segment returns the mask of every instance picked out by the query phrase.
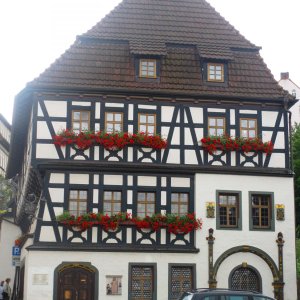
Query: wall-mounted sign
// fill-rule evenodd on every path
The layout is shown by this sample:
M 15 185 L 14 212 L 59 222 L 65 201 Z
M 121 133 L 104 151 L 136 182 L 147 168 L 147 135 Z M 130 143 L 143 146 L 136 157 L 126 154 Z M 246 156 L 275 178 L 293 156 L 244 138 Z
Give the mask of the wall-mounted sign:
M 32 284 L 35 285 L 48 285 L 48 274 L 33 274 L 32 280 Z

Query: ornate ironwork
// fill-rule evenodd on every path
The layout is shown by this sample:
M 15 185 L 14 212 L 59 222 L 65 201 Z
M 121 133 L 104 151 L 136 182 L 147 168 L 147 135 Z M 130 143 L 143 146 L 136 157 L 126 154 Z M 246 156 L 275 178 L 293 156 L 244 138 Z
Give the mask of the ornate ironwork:
M 190 290 L 193 288 L 193 272 L 191 267 L 177 266 L 173 266 L 171 269 L 171 296 L 170 294 L 171 299 L 179 299 L 180 295 L 185 291 Z
M 256 271 L 249 267 L 245 267 L 241 266 L 234 270 L 233 274 L 231 275 L 230 282 L 230 288 L 236 290 L 247 290 L 260 292 L 261 290 L 260 283 L 260 279 Z
M 131 273 L 131 299 L 134 300 L 149 300 L 153 299 L 153 278 L 154 280 L 153 268 L 149 266 L 132 266 Z

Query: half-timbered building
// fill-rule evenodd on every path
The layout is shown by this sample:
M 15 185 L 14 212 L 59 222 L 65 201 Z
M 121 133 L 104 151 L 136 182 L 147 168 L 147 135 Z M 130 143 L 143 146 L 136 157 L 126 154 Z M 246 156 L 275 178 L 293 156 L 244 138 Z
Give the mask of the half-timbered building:
M 204 0 L 125 0 L 107 16 L 86 33 L 78 37 L 73 45 L 44 72 L 16 96 L 12 134 L 12 149 L 9 161 L 8 176 L 17 178 L 18 192 L 15 208 L 15 219 L 23 231 L 19 294 L 28 300 L 51 299 L 69 300 L 124 299 L 176 299 L 183 290 L 199 287 L 215 287 L 256 290 L 279 299 L 296 299 L 293 175 L 290 154 L 290 138 L 289 109 L 296 100 L 281 89 L 259 55 L 260 48 L 248 41 Z M 175 223 L 157 222 L 154 228 L 132 218 L 156 215 L 191 217 L 192 212 L 202 220 L 202 229 L 181 231 Z M 105 226 L 97 219 L 100 212 L 109 217 L 125 212 L 129 214 L 116 227 Z M 145 138 L 161 136 L 158 144 L 145 143 Z M 88 218 L 84 219 L 84 213 L 91 213 Z M 90 221 L 93 215 L 99 222 Z
M 10 136 L 11 130 L 11 126 L 2 114 L 0 114 L 0 175 L 5 176 L 5 174 L 7 166 L 9 152 Z

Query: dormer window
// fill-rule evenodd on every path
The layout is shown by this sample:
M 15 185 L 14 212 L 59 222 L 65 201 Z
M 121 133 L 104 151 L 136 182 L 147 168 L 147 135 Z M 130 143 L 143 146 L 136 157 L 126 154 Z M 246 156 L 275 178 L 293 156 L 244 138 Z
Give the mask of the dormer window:
M 156 78 L 157 76 L 156 70 L 157 68 L 157 63 L 155 59 L 140 59 L 139 62 L 139 77 L 144 78 Z
M 207 66 L 207 81 L 212 82 L 224 82 L 224 64 L 222 63 L 208 63 Z

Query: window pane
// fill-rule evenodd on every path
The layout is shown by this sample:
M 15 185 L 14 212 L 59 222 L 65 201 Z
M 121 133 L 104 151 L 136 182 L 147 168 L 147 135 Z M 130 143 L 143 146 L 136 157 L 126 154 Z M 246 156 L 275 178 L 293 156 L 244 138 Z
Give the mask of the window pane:
M 138 200 L 144 201 L 145 199 L 145 193 L 138 193 Z
M 213 136 L 216 135 L 216 132 L 214 128 L 210 128 L 209 131 L 209 135 Z
M 242 130 L 242 137 L 248 137 L 248 131 L 246 130 Z
M 247 125 L 247 120 L 243 119 L 241 119 L 241 127 L 245 128 L 249 127 Z
M 121 192 L 114 192 L 114 199 L 117 200 L 121 200 Z
M 209 125 L 211 126 L 215 126 L 216 124 L 216 119 L 214 118 L 209 118 Z
M 217 135 L 220 136 L 224 134 L 224 130 L 222 129 L 217 129 Z
M 80 199 L 86 199 L 87 197 L 87 191 L 79 191 L 79 195 Z
M 250 138 L 254 138 L 256 136 L 255 131 L 256 130 L 249 130 L 249 136 Z
M 171 213 L 173 214 L 177 214 L 179 210 L 178 207 L 178 205 L 177 204 L 173 204 L 171 207 Z
M 122 125 L 120 124 L 115 124 L 114 131 L 117 132 L 121 132 L 122 130 Z
M 117 213 L 121 211 L 121 203 L 114 203 L 114 213 Z
M 141 114 L 139 115 L 140 117 L 140 122 L 142 123 L 146 123 L 146 115 Z
M 76 111 L 74 112 L 73 113 L 73 119 L 76 120 L 80 120 L 80 112 Z
M 113 114 L 111 113 L 107 113 L 106 116 L 106 120 L 109 121 L 113 121 Z
M 104 203 L 104 213 L 111 212 L 111 203 L 105 202 Z
M 115 121 L 119 122 L 123 119 L 122 118 L 121 114 L 116 114 L 114 115 L 115 117 Z
M 83 122 L 81 128 L 81 130 L 88 130 L 89 128 L 89 127 L 88 123 Z
M 149 201 L 154 201 L 155 197 L 155 194 L 153 193 L 147 193 L 147 197 Z
M 220 74 L 216 74 L 215 79 L 217 80 L 221 80 L 222 78 Z
M 256 127 L 256 123 L 255 120 L 249 120 L 249 128 L 255 128 Z
M 81 114 L 81 119 L 87 121 L 85 120 L 89 120 L 89 112 L 86 112 L 82 111 Z
M 108 200 L 111 199 L 112 195 L 112 192 L 109 192 L 105 191 L 104 194 L 104 200 Z
M 155 123 L 155 117 L 153 115 L 149 115 L 148 118 L 148 123 L 153 124 Z
M 144 125 L 140 125 L 140 130 L 138 131 L 143 132 L 145 133 L 147 131 L 147 127 Z
M 224 119 L 219 119 L 221 118 L 217 119 L 217 126 L 219 126 L 223 127 L 224 125 Z
M 113 132 L 114 131 L 114 127 L 113 124 L 107 123 L 106 127 L 106 131 L 109 132 Z
M 154 126 L 148 126 L 148 128 L 147 133 L 150 134 L 154 134 L 154 130 L 155 130 Z
M 73 129 L 74 130 L 79 130 L 80 128 L 80 123 L 73 123 L 73 127 L 72 125 Z

